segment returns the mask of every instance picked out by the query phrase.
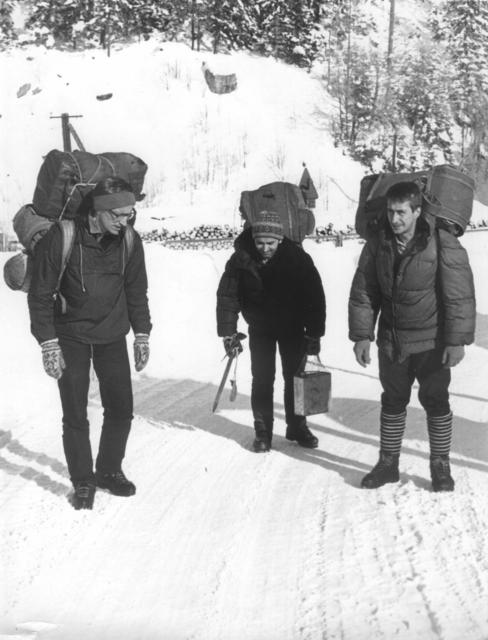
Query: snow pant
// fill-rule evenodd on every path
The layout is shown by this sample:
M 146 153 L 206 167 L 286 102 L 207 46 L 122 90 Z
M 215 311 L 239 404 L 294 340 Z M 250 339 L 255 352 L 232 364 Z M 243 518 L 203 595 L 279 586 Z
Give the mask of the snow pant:
M 252 383 L 251 394 L 251 403 L 256 433 L 266 433 L 271 437 L 273 429 L 273 396 L 276 367 L 276 349 L 277 345 L 281 356 L 282 370 L 284 381 L 284 398 L 285 418 L 288 426 L 297 427 L 304 423 L 305 419 L 301 416 L 296 416 L 294 412 L 294 393 L 293 376 L 298 369 L 305 352 L 304 341 L 304 334 L 296 334 L 289 336 L 279 336 L 258 332 L 250 328 L 249 335 L 249 341 L 251 360 Z
M 93 481 L 94 477 L 92 451 L 90 443 L 87 410 L 91 360 L 98 378 L 103 414 L 103 421 L 96 465 L 96 469 L 102 473 L 112 473 L 121 469 L 133 415 L 133 399 L 129 360 L 125 338 L 106 344 L 86 344 L 62 338 L 59 342 L 65 359 L 66 368 L 58 381 L 63 413 L 63 444 L 70 477 L 73 483 L 81 480 Z
M 444 368 L 441 361 L 443 349 L 435 349 L 411 355 L 400 362 L 392 359 L 380 349 L 379 354 L 379 375 L 383 390 L 381 399 L 380 436 L 380 446 L 383 451 L 395 454 L 399 453 L 406 423 L 406 409 L 409 402 L 413 383 L 417 378 L 419 385 L 418 399 L 426 412 L 431 455 L 449 454 L 452 432 L 452 415 L 449 403 L 449 386 L 451 377 L 450 368 Z

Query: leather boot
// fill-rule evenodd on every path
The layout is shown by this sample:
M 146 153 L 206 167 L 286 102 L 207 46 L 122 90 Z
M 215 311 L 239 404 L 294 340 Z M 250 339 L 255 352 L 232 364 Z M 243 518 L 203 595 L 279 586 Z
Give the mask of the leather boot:
M 441 455 L 437 456 L 431 456 L 430 461 L 430 468 L 432 483 L 433 492 L 453 491 L 455 484 L 450 472 L 450 463 L 448 455 Z
M 296 441 L 301 446 L 307 448 L 314 448 L 318 447 L 319 442 L 317 437 L 311 432 L 307 425 L 305 420 L 296 425 L 288 425 L 287 427 L 285 436 L 287 440 Z
M 266 425 L 259 421 L 255 421 L 254 425 L 255 431 L 255 438 L 252 447 L 253 451 L 257 453 L 267 452 L 271 450 L 272 434 L 272 426 Z
M 379 460 L 373 468 L 361 481 L 361 487 L 371 489 L 379 488 L 385 484 L 399 481 L 399 470 L 398 466 L 399 462 L 399 454 L 394 454 L 380 450 Z

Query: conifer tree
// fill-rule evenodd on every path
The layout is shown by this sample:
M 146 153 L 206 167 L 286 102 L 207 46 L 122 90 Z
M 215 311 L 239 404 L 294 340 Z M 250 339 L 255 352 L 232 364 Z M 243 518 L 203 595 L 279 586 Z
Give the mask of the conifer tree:
M 15 4 L 9 0 L 0 0 L 0 46 L 8 46 L 15 38 L 15 31 L 12 16 L 12 12 Z
M 477 156 L 484 141 L 488 124 L 488 72 L 486 62 L 488 58 L 488 4 L 477 0 L 446 0 L 437 13 L 433 22 L 434 34 L 439 42 L 445 44 L 452 68 L 450 91 L 450 97 L 456 122 L 470 138 L 472 156 Z

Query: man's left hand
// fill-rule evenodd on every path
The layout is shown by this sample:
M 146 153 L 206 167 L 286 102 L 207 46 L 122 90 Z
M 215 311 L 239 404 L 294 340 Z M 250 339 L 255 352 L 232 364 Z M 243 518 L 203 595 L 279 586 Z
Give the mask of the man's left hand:
M 134 347 L 134 354 L 135 368 L 138 372 L 142 370 L 146 365 L 149 359 L 150 350 L 149 345 L 149 334 L 135 334 Z
M 445 368 L 453 367 L 460 363 L 464 357 L 465 353 L 464 346 L 446 346 L 443 353 L 442 358 L 442 363 Z
M 320 353 L 321 347 L 320 341 L 320 337 L 305 336 L 305 347 L 306 355 L 317 355 Z

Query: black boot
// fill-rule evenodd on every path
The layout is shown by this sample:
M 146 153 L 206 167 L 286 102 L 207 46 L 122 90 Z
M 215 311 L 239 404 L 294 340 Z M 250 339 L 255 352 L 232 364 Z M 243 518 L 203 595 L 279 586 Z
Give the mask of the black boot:
M 385 484 L 399 481 L 399 470 L 398 466 L 399 462 L 399 454 L 394 454 L 383 451 L 380 452 L 379 460 L 375 466 L 361 481 L 361 487 L 371 489 L 379 488 Z
M 319 442 L 317 437 L 311 432 L 307 425 L 305 421 L 304 421 L 299 424 L 294 426 L 287 425 L 287 427 L 285 436 L 287 440 L 296 441 L 300 446 L 308 448 L 314 448 L 318 447 Z
M 431 456 L 430 461 L 430 469 L 432 481 L 432 487 L 434 492 L 453 491 L 455 484 L 450 472 L 450 464 L 448 455 L 440 455 L 436 456 Z
M 271 447 L 271 443 L 267 434 L 256 434 L 252 447 L 254 452 L 258 453 L 270 451 Z
M 76 510 L 85 509 L 92 509 L 96 490 L 96 486 L 93 482 L 83 481 L 74 482 L 74 492 L 70 502 Z
M 252 447 L 253 451 L 258 453 L 270 451 L 271 447 L 272 439 L 272 435 L 273 429 L 272 424 L 270 425 L 265 424 L 260 420 L 255 420 L 254 424 L 255 434 L 255 438 Z
M 128 480 L 121 470 L 113 473 L 104 473 L 97 471 L 96 474 L 96 481 L 99 488 L 105 489 L 114 495 L 126 497 L 134 495 L 136 492 L 135 484 Z

